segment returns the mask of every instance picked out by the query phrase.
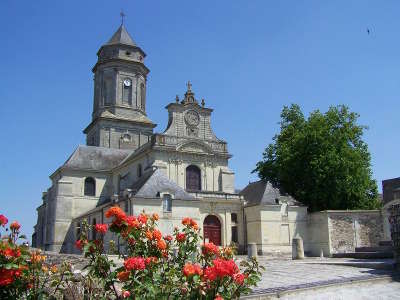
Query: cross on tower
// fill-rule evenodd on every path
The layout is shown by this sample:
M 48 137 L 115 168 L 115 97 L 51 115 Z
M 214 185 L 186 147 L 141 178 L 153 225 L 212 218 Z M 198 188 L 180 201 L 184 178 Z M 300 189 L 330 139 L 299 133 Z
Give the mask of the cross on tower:
M 124 17 L 126 16 L 123 11 L 122 9 L 120 13 L 121 19 L 121 25 L 124 24 Z

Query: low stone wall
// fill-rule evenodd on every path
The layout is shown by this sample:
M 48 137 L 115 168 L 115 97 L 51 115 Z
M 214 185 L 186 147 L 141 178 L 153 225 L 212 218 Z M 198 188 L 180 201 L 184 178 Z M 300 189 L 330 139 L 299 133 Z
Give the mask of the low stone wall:
M 383 225 L 381 212 L 377 210 L 372 210 L 370 211 L 328 211 L 328 223 L 330 242 L 331 254 L 333 253 L 354 252 L 356 247 L 363 247 L 378 246 L 379 241 L 383 240 Z
M 315 256 L 319 256 L 322 250 L 325 256 L 330 256 L 335 253 L 354 252 L 356 247 L 378 246 L 379 242 L 384 239 L 383 228 L 383 220 L 381 212 L 377 210 L 330 210 L 328 211 L 323 211 L 310 214 L 308 220 L 308 237 L 305 241 L 305 251 L 310 255 Z
M 46 256 L 46 263 L 50 265 L 60 265 L 65 262 L 67 262 L 74 266 L 75 269 L 81 269 L 88 264 L 89 260 L 84 257 L 83 255 L 71 254 L 65 254 L 54 252 L 48 251 L 44 251 L 40 250 L 42 254 L 42 255 Z M 31 251 L 36 251 L 40 249 L 31 248 Z

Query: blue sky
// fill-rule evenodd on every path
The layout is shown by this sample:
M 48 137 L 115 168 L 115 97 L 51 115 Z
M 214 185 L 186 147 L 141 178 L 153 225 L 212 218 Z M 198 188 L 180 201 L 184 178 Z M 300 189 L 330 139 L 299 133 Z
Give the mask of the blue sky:
M 345 104 L 360 114 L 360 124 L 369 126 L 365 139 L 372 155 L 373 174 L 381 191 L 381 180 L 400 176 L 400 163 L 398 156 L 399 141 L 400 83 L 400 1 L 171 1 L 95 0 L 75 1 L 23 1 L 1 0 L 0 5 L 1 44 L 0 93 L 1 146 L 0 151 L 1 212 L 13 220 L 20 219 L 26 233 L 31 234 L 36 218 L 35 208 L 41 203 L 41 193 L 49 187 L 49 175 L 68 158 L 77 145 L 86 143 L 82 131 L 90 123 L 93 90 L 91 69 L 96 61 L 96 53 L 100 46 L 108 40 L 120 24 L 119 14 L 122 7 L 127 15 L 125 24 L 131 35 L 147 54 L 146 64 L 151 71 L 148 78 L 147 111 L 150 118 L 158 124 L 156 131 L 163 131 L 167 121 L 166 105 L 185 92 L 185 81 L 190 80 L 197 98 L 205 98 L 207 106 L 214 108 L 213 128 L 218 137 L 226 140 L 233 157 L 229 164 L 236 173 L 236 185 L 239 189 L 257 178 L 251 172 L 266 146 L 278 130 L 279 115 L 283 105 L 298 103 L 306 114 L 315 109 L 326 111 L 330 105 Z

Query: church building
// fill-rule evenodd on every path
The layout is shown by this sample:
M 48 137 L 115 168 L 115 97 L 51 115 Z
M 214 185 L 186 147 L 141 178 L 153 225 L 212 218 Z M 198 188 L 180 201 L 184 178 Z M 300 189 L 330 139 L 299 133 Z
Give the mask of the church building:
M 94 93 L 92 119 L 89 125 L 83 131 L 86 136 L 86 145 L 79 145 L 65 163 L 50 175 L 51 187 L 42 195 L 42 203 L 37 209 L 37 221 L 32 238 L 32 246 L 51 251 L 70 253 L 76 252 L 74 245 L 80 234 L 81 221 L 86 220 L 91 225 L 111 222 L 105 216 L 105 212 L 111 205 L 118 205 L 128 214 L 136 215 L 144 211 L 149 214 L 158 213 L 160 217 L 160 229 L 164 234 L 171 233 L 175 226 L 180 226 L 182 218 L 189 216 L 199 224 L 204 241 L 209 241 L 221 246 L 236 245 L 243 253 L 248 243 L 256 243 L 260 253 L 275 252 L 291 252 L 291 239 L 297 234 L 307 240 L 309 221 L 307 208 L 267 182 L 258 181 L 250 184 L 238 194 L 235 190 L 234 173 L 229 167 L 230 155 L 227 142 L 217 137 L 212 130 L 211 121 L 212 108 L 207 107 L 204 100 L 199 101 L 189 81 L 184 95 L 165 107 L 168 113 L 168 124 L 162 133 L 153 132 L 156 126 L 146 113 L 146 94 L 148 69 L 145 64 L 146 53 L 132 39 L 122 24 L 108 42 L 101 46 L 97 53 L 98 59 L 92 70 L 94 74 Z M 330 246 L 315 239 L 313 247 L 311 242 L 305 246 L 319 254 L 319 248 Z M 113 239 L 112 233 L 107 233 L 106 239 Z

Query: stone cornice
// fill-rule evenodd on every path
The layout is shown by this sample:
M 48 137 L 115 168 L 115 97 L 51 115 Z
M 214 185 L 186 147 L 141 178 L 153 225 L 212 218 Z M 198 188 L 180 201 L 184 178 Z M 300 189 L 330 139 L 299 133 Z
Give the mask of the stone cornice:
M 153 128 L 157 126 L 157 124 L 145 122 L 138 121 L 125 119 L 120 118 L 116 118 L 110 117 L 111 118 L 100 116 L 99 116 L 92 120 L 91 122 L 83 131 L 84 134 L 87 134 L 92 127 L 98 122 L 102 120 L 115 121 L 124 123 L 128 124 L 141 125 L 141 126 L 146 127 Z
M 203 112 L 207 114 L 209 114 L 214 111 L 212 110 L 214 109 L 203 107 L 196 103 L 189 103 L 185 104 L 181 103 L 169 103 L 165 108 L 169 111 L 173 109 L 181 112 L 186 110 L 189 108 L 193 108 L 201 112 Z
M 95 65 L 92 69 L 92 72 L 95 73 L 97 69 L 100 65 L 103 65 L 109 63 L 111 68 L 112 67 L 113 67 L 112 63 L 119 63 L 121 64 L 116 64 L 115 67 L 125 67 L 128 65 L 136 66 L 137 67 L 141 68 L 143 73 L 145 73 L 146 76 L 150 71 L 144 64 L 140 62 L 127 60 L 119 58 L 109 58 L 111 59 L 106 59 L 99 61 L 97 61 Z

